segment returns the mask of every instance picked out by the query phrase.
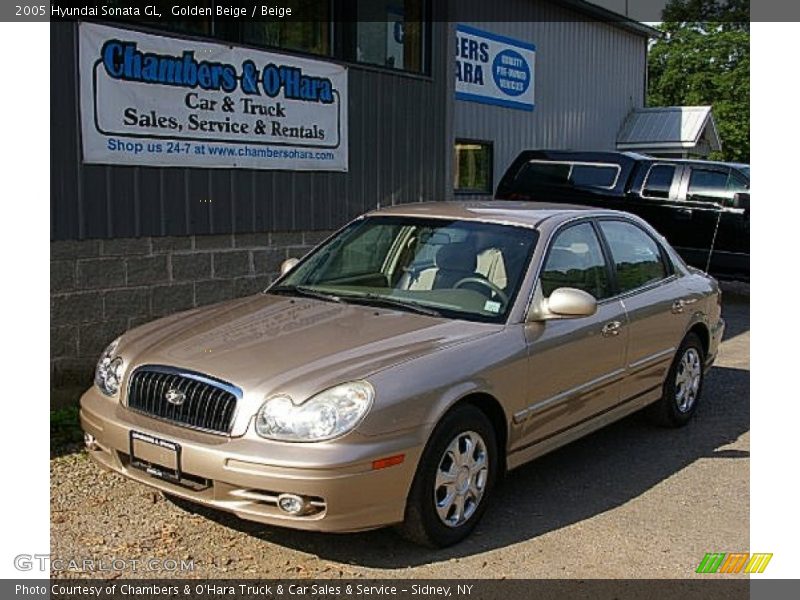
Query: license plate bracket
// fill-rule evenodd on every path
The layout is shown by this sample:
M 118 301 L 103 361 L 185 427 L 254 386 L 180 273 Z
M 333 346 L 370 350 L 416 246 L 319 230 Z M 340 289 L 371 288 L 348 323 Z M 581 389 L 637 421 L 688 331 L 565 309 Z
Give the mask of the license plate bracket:
M 132 430 L 129 434 L 129 446 L 130 466 L 145 471 L 151 476 L 173 482 L 180 482 L 182 478 L 181 469 L 181 446 L 177 443 L 144 433 Z

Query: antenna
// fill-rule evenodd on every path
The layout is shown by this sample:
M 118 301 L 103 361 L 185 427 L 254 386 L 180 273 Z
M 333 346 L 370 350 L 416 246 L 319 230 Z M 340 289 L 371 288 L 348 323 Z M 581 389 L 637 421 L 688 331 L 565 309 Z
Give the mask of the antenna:
M 719 226 L 724 207 L 720 207 L 720 209 L 718 212 L 714 230 L 709 251 L 705 269 L 705 273 L 708 274 L 709 270 L 716 239 Z

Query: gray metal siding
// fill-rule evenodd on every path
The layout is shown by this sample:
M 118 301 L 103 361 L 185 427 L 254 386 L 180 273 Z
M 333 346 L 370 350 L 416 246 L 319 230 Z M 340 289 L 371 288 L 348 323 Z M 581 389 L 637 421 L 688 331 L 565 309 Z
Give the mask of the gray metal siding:
M 524 149 L 559 149 L 614 150 L 617 133 L 629 112 L 644 105 L 647 38 L 609 23 L 589 20 L 549 2 L 538 0 L 507 0 L 491 3 L 480 0 L 464 0 L 456 5 L 454 21 L 451 25 L 451 39 L 455 41 L 455 29 L 460 11 L 474 20 L 462 23 L 484 30 L 536 44 L 535 89 L 535 110 L 531 112 L 456 100 L 454 134 L 456 138 L 494 141 L 494 188 L 515 157 Z
M 448 23 L 432 23 L 431 48 L 431 77 L 416 77 L 352 66 L 349 71 L 349 173 L 341 173 L 222 169 L 126 167 L 81 164 L 77 79 L 77 25 L 73 23 L 51 23 L 51 240 L 198 234 L 263 231 L 321 230 L 337 228 L 347 220 L 375 206 L 445 197 L 450 183 L 443 165 L 449 164 L 451 151 L 448 120 L 448 83 L 452 59 L 448 49 Z

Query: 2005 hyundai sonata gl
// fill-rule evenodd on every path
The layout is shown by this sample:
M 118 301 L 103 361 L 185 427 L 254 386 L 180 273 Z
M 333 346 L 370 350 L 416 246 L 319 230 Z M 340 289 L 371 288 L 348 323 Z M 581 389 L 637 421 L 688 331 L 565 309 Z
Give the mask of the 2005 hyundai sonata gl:
M 90 454 L 99 464 L 168 493 L 265 523 L 322 531 L 352 531 L 396 524 L 408 538 L 430 545 L 451 545 L 469 534 L 484 511 L 495 482 L 507 471 L 643 407 L 662 425 L 685 425 L 698 406 L 704 375 L 714 360 L 724 328 L 717 282 L 685 263 L 646 223 L 629 214 L 576 207 L 499 202 L 398 205 L 357 218 L 297 263 L 284 263 L 284 274 L 264 293 L 178 314 L 128 331 L 106 349 L 97 366 L 95 385 L 81 398 L 81 420 Z

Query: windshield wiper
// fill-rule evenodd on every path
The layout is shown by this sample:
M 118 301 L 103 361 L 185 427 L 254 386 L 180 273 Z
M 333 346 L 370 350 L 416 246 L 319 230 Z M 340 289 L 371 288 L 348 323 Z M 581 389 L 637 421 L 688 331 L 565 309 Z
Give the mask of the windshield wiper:
M 372 293 L 352 295 L 347 294 L 340 297 L 341 301 L 353 303 L 360 303 L 373 306 L 387 306 L 393 308 L 398 308 L 412 311 L 421 314 L 438 317 L 443 316 L 441 312 L 435 309 L 411 300 L 404 300 Z
M 343 303 L 344 301 L 341 297 L 335 294 L 323 292 L 306 286 L 298 285 L 289 285 L 287 286 L 281 286 L 267 290 L 268 293 L 283 293 L 306 297 L 312 298 L 325 301 L 330 301 L 338 303 Z

